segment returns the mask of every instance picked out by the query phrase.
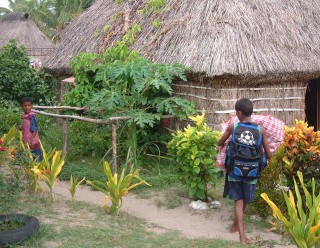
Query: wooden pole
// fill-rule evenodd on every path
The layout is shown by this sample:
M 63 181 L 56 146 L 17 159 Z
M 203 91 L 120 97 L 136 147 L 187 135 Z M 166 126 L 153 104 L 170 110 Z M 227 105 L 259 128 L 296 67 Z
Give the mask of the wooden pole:
M 68 119 L 64 118 L 66 119 L 63 119 L 63 144 L 62 151 L 63 155 L 65 155 L 67 151 L 67 147 L 68 135 Z
M 112 126 L 112 149 L 113 165 L 113 174 L 117 173 L 117 126 L 116 128 L 118 120 L 110 120 L 110 122 Z

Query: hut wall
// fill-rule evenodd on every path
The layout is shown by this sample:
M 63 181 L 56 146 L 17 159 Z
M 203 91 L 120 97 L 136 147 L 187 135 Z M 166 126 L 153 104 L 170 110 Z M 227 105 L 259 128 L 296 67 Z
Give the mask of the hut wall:
M 307 82 L 301 82 L 263 83 L 246 85 L 222 80 L 196 80 L 194 79 L 187 82 L 182 82 L 178 81 L 173 84 L 175 95 L 198 103 L 197 104 L 199 114 L 205 109 L 208 124 L 217 130 L 221 123 L 226 121 L 235 114 L 234 106 L 237 100 L 241 98 L 250 98 L 253 102 L 255 114 L 270 114 L 284 121 L 286 125 L 293 125 L 296 119 L 305 119 L 305 95 Z

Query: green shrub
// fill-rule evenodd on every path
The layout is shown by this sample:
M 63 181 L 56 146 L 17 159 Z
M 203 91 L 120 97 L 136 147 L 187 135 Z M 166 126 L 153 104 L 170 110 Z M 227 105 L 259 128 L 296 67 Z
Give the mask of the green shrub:
M 280 145 L 280 146 L 270 160 L 268 165 L 263 171 L 258 181 L 257 187 L 257 191 L 256 195 L 259 195 L 264 192 L 267 192 L 268 194 L 273 200 L 280 209 L 283 210 L 285 209 L 285 202 L 282 194 L 280 188 L 279 190 L 280 177 L 283 177 L 282 171 L 283 169 L 282 165 L 283 163 L 282 159 L 284 155 L 285 150 L 284 145 Z M 266 217 L 271 214 L 271 210 L 268 205 L 261 197 L 257 197 L 251 205 L 249 209 L 253 208 L 255 213 L 257 213 L 261 216 Z
M 74 121 L 70 121 L 69 124 L 68 131 L 69 135 L 68 140 L 68 158 L 79 157 L 83 157 L 96 156 L 102 158 L 112 145 L 112 138 L 111 140 L 112 132 L 110 125 L 98 125 L 93 123 Z
M 208 201 L 208 185 L 210 181 L 215 181 L 215 180 L 220 169 L 214 166 L 214 161 L 216 160 L 217 152 L 217 143 L 220 136 L 220 132 L 214 131 L 206 124 L 204 114 L 204 113 L 200 116 L 188 117 L 195 122 L 195 127 L 189 126 L 183 130 L 173 134 L 173 139 L 168 143 L 169 152 L 173 157 L 176 163 L 180 181 L 188 187 L 190 197 Z
M 0 49 L 0 102 L 12 101 L 18 103 L 22 97 L 29 96 L 33 98 L 34 103 L 48 104 L 52 102 L 56 96 L 57 82 L 52 76 L 41 69 L 37 71 L 29 66 L 29 59 L 27 56 L 27 51 L 25 47 L 18 47 L 16 41 L 11 40 L 8 44 Z
M 22 125 L 22 121 L 21 117 L 22 113 L 19 107 L 9 107 L 11 108 L 4 107 L 0 107 L 0 115 L 2 118 L 1 117 L 0 128 L 0 133 L 6 133 L 12 126 L 16 124 L 17 126 L 18 127 L 21 123 Z

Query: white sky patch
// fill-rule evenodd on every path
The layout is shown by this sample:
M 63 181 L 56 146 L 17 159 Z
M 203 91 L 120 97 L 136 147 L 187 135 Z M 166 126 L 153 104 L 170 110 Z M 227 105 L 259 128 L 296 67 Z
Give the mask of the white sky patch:
M 7 0 L 0 0 L 0 7 L 3 7 L 8 8 L 8 4 L 9 4 Z

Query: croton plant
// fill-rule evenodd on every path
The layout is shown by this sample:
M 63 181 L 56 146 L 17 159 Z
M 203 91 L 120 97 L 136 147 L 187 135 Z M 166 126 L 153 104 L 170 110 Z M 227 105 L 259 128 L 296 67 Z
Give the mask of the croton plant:
M 298 171 L 302 172 L 304 177 L 304 182 L 308 185 L 313 177 L 314 177 L 319 186 L 320 180 L 320 131 L 315 132 L 313 127 L 308 127 L 308 125 L 305 121 L 297 120 L 296 119 L 295 126 L 291 127 L 285 127 L 285 131 L 284 140 L 285 151 L 283 159 L 284 165 L 284 172 L 286 175 L 288 180 L 292 181 L 293 176 L 296 176 Z

